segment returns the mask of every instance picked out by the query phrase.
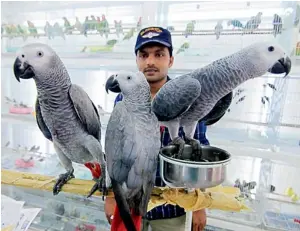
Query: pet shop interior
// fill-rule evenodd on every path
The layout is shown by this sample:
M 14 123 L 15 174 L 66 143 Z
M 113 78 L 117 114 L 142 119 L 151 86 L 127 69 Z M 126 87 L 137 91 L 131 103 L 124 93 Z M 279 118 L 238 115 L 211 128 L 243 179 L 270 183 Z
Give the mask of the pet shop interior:
M 129 193 L 135 193 L 136 189 L 148 194 L 147 214 L 170 204 L 184 209 L 183 229 L 176 228 L 177 223 L 167 227 L 163 219 L 159 229 L 149 221 L 149 227 L 143 225 L 149 216 L 144 213 L 142 230 L 193 230 L 252 231 L 267 230 L 300 231 L 300 66 L 300 1 L 85 1 L 1 1 L 1 230 L 102 231 L 127 230 L 113 228 L 112 222 L 117 213 L 107 214 L 105 201 L 117 194 L 110 181 L 121 186 L 128 207 L 141 202 L 141 197 L 132 200 Z M 163 71 L 163 62 L 173 60 L 162 77 L 170 79 L 151 100 L 149 91 L 156 82 L 150 78 Z M 180 145 L 170 135 L 174 122 L 186 132 Z M 188 123 L 194 119 L 197 126 L 194 137 L 187 138 Z M 152 185 L 147 183 L 156 170 L 164 185 Z M 153 55 L 146 46 L 149 40 L 154 47 L 166 48 L 165 52 Z M 142 90 L 148 95 L 147 103 L 137 105 L 131 102 L 140 102 Z M 148 153 L 159 162 L 141 161 Z M 202 211 L 202 222 L 197 222 L 196 211 Z M 134 90 L 132 83 L 148 83 Z M 169 141 L 163 141 L 166 129 L 169 128 Z M 155 170 L 149 173 L 152 162 Z M 121 95 L 125 98 L 116 102 Z M 88 197 L 92 189 L 94 194 Z

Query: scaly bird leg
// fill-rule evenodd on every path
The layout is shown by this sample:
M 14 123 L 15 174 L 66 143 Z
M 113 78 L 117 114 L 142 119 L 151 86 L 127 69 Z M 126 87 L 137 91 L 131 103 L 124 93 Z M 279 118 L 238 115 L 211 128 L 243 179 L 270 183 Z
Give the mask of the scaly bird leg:
M 194 161 L 200 161 L 202 157 L 202 151 L 200 142 L 198 140 L 191 138 L 187 138 L 186 136 L 185 140 L 187 145 L 188 144 L 192 146 L 193 153 L 192 151 L 192 153 L 191 160 Z
M 200 143 L 198 140 L 191 138 L 194 137 L 195 132 L 198 122 L 199 121 L 196 121 L 194 122 L 184 126 L 185 138 L 185 142 L 190 145 L 191 145 L 193 150 L 191 158 L 194 161 L 207 161 L 202 159 L 202 148 Z
M 64 167 L 67 171 L 65 174 L 61 174 L 55 184 L 53 188 L 53 194 L 56 195 L 61 191 L 61 189 L 63 186 L 65 184 L 71 179 L 75 177 L 73 174 L 74 173 L 74 169 L 73 169 L 71 160 L 66 156 L 58 146 L 54 143 L 54 147 L 57 154 L 60 160 L 60 162 Z
M 98 190 L 103 193 L 102 198 L 103 202 L 104 201 L 104 197 L 108 195 L 108 191 L 105 185 L 104 176 L 99 177 L 101 178 L 95 180 L 96 182 L 90 191 L 90 192 L 87 197 L 89 198 L 91 196 Z
M 172 140 L 173 141 L 168 144 L 170 145 L 174 145 L 178 147 L 178 150 L 176 156 L 175 154 L 175 158 L 179 159 L 183 159 L 183 154 L 185 143 L 185 141 L 180 137 L 176 137 Z
M 96 181 L 96 182 L 90 191 L 87 197 L 89 198 L 91 196 L 98 190 L 103 194 L 102 198 L 104 201 L 104 197 L 108 195 L 108 191 L 106 187 L 106 184 L 105 179 L 106 175 L 105 166 L 101 166 L 101 168 L 99 163 L 93 163 L 87 162 L 89 163 L 85 163 L 85 166 L 90 169 L 91 172 L 93 176 L 93 180 Z M 103 169 L 105 170 L 102 170 Z
M 167 127 L 168 129 L 171 140 L 173 140 L 167 145 L 175 145 L 178 149 L 177 153 L 174 158 L 183 159 L 183 154 L 185 143 L 184 139 L 183 139 L 180 137 L 178 135 L 180 124 L 179 126 L 179 121 L 174 120 L 174 121 L 163 122 L 163 125 Z
M 62 174 L 60 175 L 53 188 L 53 194 L 56 195 L 60 192 L 63 185 L 65 184 L 71 179 L 75 177 L 73 174 L 74 173 L 74 169 L 71 170 L 67 172 L 68 173 Z

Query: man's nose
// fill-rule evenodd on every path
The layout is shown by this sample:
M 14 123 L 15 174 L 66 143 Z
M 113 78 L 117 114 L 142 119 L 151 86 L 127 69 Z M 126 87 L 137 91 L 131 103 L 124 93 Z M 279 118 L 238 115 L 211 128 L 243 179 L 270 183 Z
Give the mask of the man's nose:
M 150 66 L 154 64 L 155 62 L 154 56 L 150 55 L 149 55 L 146 61 L 146 64 Z

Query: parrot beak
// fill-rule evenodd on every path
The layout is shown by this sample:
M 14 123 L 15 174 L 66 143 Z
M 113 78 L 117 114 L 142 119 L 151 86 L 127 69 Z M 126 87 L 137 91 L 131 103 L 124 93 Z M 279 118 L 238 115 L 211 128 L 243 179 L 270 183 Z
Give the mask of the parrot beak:
M 114 75 L 113 75 L 109 77 L 106 83 L 105 89 L 106 87 L 106 90 L 107 94 L 109 89 L 112 92 L 116 93 L 120 93 L 121 91 L 121 89 L 120 89 L 118 81 L 116 80 Z
M 287 56 L 283 58 L 282 58 L 275 63 L 269 70 L 270 73 L 275 74 L 280 74 L 285 73 L 285 77 L 290 73 L 291 69 L 291 59 Z
M 19 81 L 20 83 L 20 78 L 25 79 L 29 79 L 34 77 L 35 75 L 33 71 L 31 66 L 26 62 L 23 62 L 18 58 L 17 57 L 14 63 L 13 68 L 14 74 L 18 82 Z

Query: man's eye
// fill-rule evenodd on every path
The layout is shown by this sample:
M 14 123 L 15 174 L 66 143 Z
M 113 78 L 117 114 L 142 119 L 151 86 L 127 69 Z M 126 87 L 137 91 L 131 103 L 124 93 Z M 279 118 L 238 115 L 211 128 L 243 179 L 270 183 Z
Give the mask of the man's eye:
M 161 53 L 159 53 L 155 55 L 158 57 L 163 57 L 165 55 Z
M 143 58 L 147 58 L 147 55 L 145 54 L 141 54 L 140 57 Z

